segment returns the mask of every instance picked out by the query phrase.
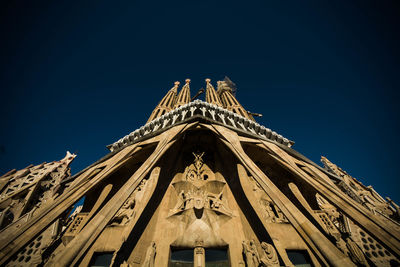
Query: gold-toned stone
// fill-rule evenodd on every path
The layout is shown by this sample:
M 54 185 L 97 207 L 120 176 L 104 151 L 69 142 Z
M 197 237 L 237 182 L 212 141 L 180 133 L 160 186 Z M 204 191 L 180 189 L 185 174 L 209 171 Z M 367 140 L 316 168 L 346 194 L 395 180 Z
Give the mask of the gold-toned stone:
M 75 175 L 70 175 L 69 165 L 76 156 L 68 153 L 64 159 L 10 172 L 0 178 L 0 266 L 92 266 L 100 258 L 107 259 L 108 266 L 140 267 L 178 266 L 183 263 L 174 258 L 179 251 L 186 250 L 194 257 L 192 265 L 202 267 L 209 265 L 207 254 L 215 250 L 224 251 L 226 258 L 217 264 L 235 267 L 294 266 L 294 259 L 291 255 L 303 255 L 310 266 L 395 266 L 399 263 L 400 247 L 399 206 L 389 199 L 385 200 L 371 186 L 366 186 L 331 162 L 323 157 L 325 170 L 288 147 L 269 139 L 247 134 L 221 121 L 205 119 L 199 111 L 189 118 L 148 135 L 116 150 Z M 220 80 L 216 93 L 210 79 L 206 79 L 207 87 L 206 101 L 221 106 L 248 118 L 233 95 L 229 82 Z M 177 97 L 178 81 L 161 101 L 150 118 L 158 118 L 160 111 L 171 110 L 190 101 L 190 80 L 188 79 Z M 202 106 L 202 112 L 211 112 L 217 108 L 209 104 Z M 83 206 L 73 207 L 82 197 L 86 197 Z

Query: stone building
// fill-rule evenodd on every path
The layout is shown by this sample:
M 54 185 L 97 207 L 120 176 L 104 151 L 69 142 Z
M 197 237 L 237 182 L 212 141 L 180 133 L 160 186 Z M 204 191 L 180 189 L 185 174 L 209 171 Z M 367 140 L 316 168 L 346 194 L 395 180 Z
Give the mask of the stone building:
M 400 255 L 400 218 L 399 207 L 389 199 L 384 199 L 370 186 L 365 186 L 326 158 L 322 157 L 323 168 L 292 149 L 293 142 L 256 122 L 253 117 L 234 97 L 234 84 L 229 80 L 217 81 L 217 91 L 207 78 L 205 101 L 190 99 L 190 79 L 180 89 L 177 81 L 153 111 L 146 125 L 108 146 L 110 153 L 74 176 L 70 176 L 69 165 L 76 155 L 68 153 L 63 160 L 28 167 L 19 171 L 14 170 L 0 177 L 0 266 L 6 266 L 195 266 L 390 266 L 398 266 Z M 84 196 L 83 206 L 76 206 Z

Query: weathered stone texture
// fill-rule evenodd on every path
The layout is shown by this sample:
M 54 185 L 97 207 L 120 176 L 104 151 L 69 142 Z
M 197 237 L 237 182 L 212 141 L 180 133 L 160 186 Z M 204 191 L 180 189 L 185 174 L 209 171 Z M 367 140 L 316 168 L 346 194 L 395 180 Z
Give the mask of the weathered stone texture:
M 178 83 L 171 89 L 156 108 L 145 126 L 111 145 L 111 153 L 74 176 L 70 176 L 69 165 L 76 155 L 68 154 L 63 160 L 9 172 L 0 178 L 0 265 L 13 266 L 197 266 L 297 266 L 398 266 L 400 251 L 399 207 L 389 199 L 385 200 L 371 186 L 365 186 L 323 156 L 324 169 L 291 148 L 292 142 L 256 123 L 234 96 L 230 83 L 226 81 L 219 82 L 217 92 L 207 78 L 206 103 L 201 101 L 190 102 L 189 79 L 177 95 Z M 84 204 L 73 211 L 73 206 L 84 196 Z

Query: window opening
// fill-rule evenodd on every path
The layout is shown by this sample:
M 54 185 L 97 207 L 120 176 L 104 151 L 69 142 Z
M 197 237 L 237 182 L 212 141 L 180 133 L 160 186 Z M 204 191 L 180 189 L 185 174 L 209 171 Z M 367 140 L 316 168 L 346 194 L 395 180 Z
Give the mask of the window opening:
M 306 250 L 286 250 L 288 257 L 295 267 L 311 267 L 313 266 L 309 255 Z
M 169 267 L 193 267 L 194 261 L 194 250 L 192 249 L 185 249 L 181 250 L 172 250 L 170 260 Z
M 230 267 L 228 253 L 227 249 L 207 249 L 206 247 L 205 252 L 205 266 L 208 267 Z
M 95 252 L 89 265 L 91 267 L 107 267 L 111 265 L 112 258 L 113 256 L 113 252 Z

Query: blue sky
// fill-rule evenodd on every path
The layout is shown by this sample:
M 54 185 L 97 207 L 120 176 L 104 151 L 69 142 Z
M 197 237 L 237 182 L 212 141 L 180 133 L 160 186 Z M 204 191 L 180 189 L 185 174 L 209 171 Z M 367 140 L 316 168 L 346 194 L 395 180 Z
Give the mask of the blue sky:
M 78 153 L 71 171 L 76 173 L 108 152 L 105 146 L 143 125 L 155 106 L 176 80 L 183 82 L 185 78 L 191 78 L 192 95 L 205 85 L 204 78 L 211 78 L 213 83 L 227 75 L 238 85 L 237 98 L 246 109 L 265 115 L 257 121 L 296 142 L 293 148 L 318 163 L 322 154 L 367 185 L 373 185 L 378 192 L 400 202 L 398 166 L 400 161 L 398 140 L 399 118 L 399 50 L 400 44 L 398 30 L 400 10 L 394 1 L 225 1 L 61 1 L 3 1 L 0 10 L 0 32 L 2 37 L 0 53 L 0 121 L 0 174 L 14 168 L 61 159 L 67 150 Z

